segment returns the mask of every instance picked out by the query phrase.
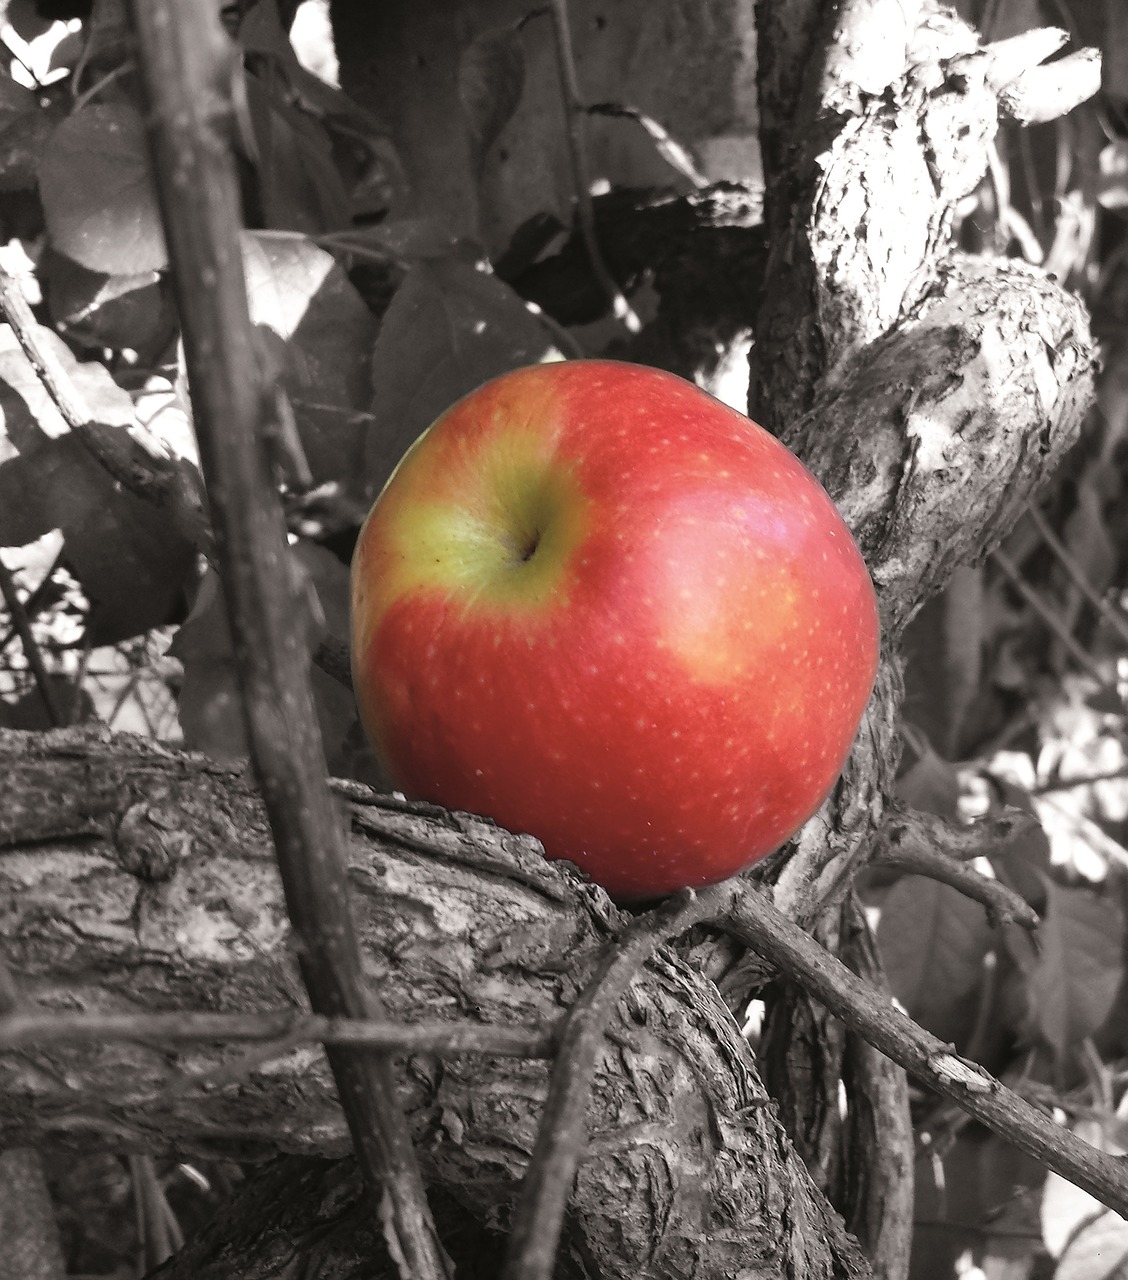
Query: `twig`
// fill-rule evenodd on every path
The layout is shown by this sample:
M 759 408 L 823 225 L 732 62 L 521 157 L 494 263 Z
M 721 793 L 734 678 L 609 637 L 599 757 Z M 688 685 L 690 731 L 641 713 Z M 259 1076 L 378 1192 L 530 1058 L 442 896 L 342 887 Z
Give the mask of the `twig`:
M 882 831 L 892 844 L 908 841 L 922 842 L 959 861 L 997 855 L 1018 839 L 1028 838 L 1041 830 L 1037 816 L 1015 806 L 1007 806 L 1002 812 L 965 823 L 959 823 L 890 802 L 887 806 Z
M 850 1028 L 935 1091 L 946 1096 L 999 1135 L 1121 1214 L 1128 1215 L 1128 1169 L 1124 1163 L 1093 1148 L 1004 1086 L 981 1067 L 966 1060 L 914 1022 L 775 909 L 760 891 L 746 884 L 731 910 L 715 922 L 758 952 L 823 1003 Z
M 641 322 L 618 286 L 607 267 L 598 244 L 591 194 L 590 168 L 587 153 L 585 125 L 585 111 L 577 81 L 566 0 L 550 0 L 549 11 L 553 22 L 554 46 L 562 92 L 568 150 L 580 230 L 595 277 L 610 300 L 615 315 L 632 334 L 641 331 Z
M 1013 560 L 999 547 L 992 552 L 992 557 L 1004 575 L 1080 666 L 1097 680 L 1102 688 L 1109 691 L 1118 698 L 1119 694 L 1114 684 L 1109 682 L 1094 659 L 1078 642 L 1065 624 L 1038 592 L 1027 583 Z
M 1017 810 L 998 819 L 958 827 L 934 815 L 908 810 L 899 810 L 888 819 L 882 830 L 883 838 L 871 864 L 894 867 L 944 883 L 983 905 L 993 926 L 1015 922 L 1030 930 L 1038 925 L 1038 915 L 1022 896 L 999 881 L 983 875 L 967 864 L 965 857 L 988 856 L 992 844 L 999 846 L 1024 827 L 1037 828 L 1039 824 L 1033 816 Z M 979 834 L 979 841 L 968 848 L 966 841 L 974 838 L 972 833 Z M 976 832 L 985 825 L 994 829 Z
M 338 637 L 326 635 L 319 643 L 312 655 L 312 660 L 317 667 L 346 688 L 352 690 L 352 681 L 350 651 L 347 643 Z
M 1083 568 L 1061 540 L 1035 503 L 1031 501 L 1027 505 L 1026 513 L 1042 538 L 1061 564 L 1070 579 L 1107 624 L 1113 629 L 1122 640 L 1128 643 L 1128 620 L 1121 611 L 1113 607 L 1092 585 Z M 1024 131 L 1020 136 L 1027 137 Z
M 1128 765 L 1122 765 L 1113 770 L 1100 771 L 1049 781 L 1029 787 L 1027 793 L 1033 798 L 1107 782 L 1123 781 L 1128 779 Z
M 26 1008 L 0 1015 L 0 1049 L 6 1051 L 33 1046 L 127 1041 L 163 1045 L 206 1042 L 285 1042 L 288 1047 L 313 1042 L 344 1046 L 363 1046 L 399 1054 L 432 1054 L 445 1057 L 477 1052 L 501 1057 L 544 1058 L 553 1056 L 559 1033 L 556 1028 L 528 1028 L 467 1023 L 415 1023 L 408 1026 L 385 1021 L 333 1018 L 289 1012 L 242 1014 L 195 1013 L 73 1014 L 55 1009 Z
M 68 718 L 57 696 L 57 692 L 48 673 L 37 641 L 32 631 L 28 614 L 19 596 L 11 573 L 0 558 L 0 592 L 22 646 L 25 658 L 33 674 L 35 682 L 53 725 L 58 728 L 68 723 Z
M 38 339 L 39 326 L 18 282 L 7 272 L 0 268 L 0 306 L 20 346 L 70 430 L 76 430 L 94 420 L 88 407 L 53 350 Z
M 534 1150 L 511 1227 L 510 1241 L 501 1280 L 548 1280 L 552 1276 L 564 1212 L 586 1136 L 584 1120 L 597 1054 L 607 1023 L 638 969 L 666 939 L 684 932 L 694 924 L 724 912 L 737 892 L 733 880 L 700 891 L 684 890 L 630 923 L 600 964 L 567 1015 Z
M 38 615 L 42 602 L 63 559 L 64 551 L 61 547 L 50 567 L 22 604 L 29 623 Z M 17 637 L 18 633 L 14 623 L 5 634 L 0 635 L 0 653 L 6 650 L 12 639 Z
M 297 626 L 281 504 L 271 481 L 266 445 L 274 403 L 261 384 L 238 239 L 241 220 L 239 188 L 230 142 L 235 51 L 210 0 L 131 0 L 128 6 L 137 40 L 159 195 L 180 315 L 196 428 L 212 512 L 251 753 L 268 815 L 302 974 L 315 1012 L 331 1016 L 381 1017 L 380 1005 L 364 983 L 360 950 L 350 910 L 343 834 L 325 778 L 324 755 L 310 688 L 308 656 Z M 415 1280 L 446 1280 L 449 1265 L 433 1225 L 390 1057 L 377 1052 L 329 1046 L 326 1051 L 361 1167 L 379 1203 L 378 1215 L 401 1271 Z
M 1039 916 L 1021 896 L 1000 882 L 983 875 L 971 867 L 938 850 L 911 844 L 897 849 L 885 848 L 873 860 L 872 864 L 900 869 L 908 874 L 923 876 L 947 885 L 986 907 L 989 923 L 994 927 L 1015 922 L 1028 930 L 1037 928 Z

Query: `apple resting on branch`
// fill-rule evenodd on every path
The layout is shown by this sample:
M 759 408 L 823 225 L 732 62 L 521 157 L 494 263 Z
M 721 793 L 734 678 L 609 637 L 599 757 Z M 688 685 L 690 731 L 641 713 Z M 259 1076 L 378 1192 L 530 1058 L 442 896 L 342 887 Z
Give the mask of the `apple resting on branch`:
M 421 798 L 484 815 L 541 839 L 549 856 L 570 859 L 619 899 L 644 899 L 725 879 L 784 843 L 818 808 L 842 768 L 872 688 L 878 660 L 878 610 L 865 562 L 828 495 L 800 462 L 763 429 L 685 381 L 656 369 L 595 360 L 540 365 L 504 375 L 462 399 L 419 439 L 390 480 L 361 533 L 353 566 L 353 681 L 367 731 L 397 785 Z

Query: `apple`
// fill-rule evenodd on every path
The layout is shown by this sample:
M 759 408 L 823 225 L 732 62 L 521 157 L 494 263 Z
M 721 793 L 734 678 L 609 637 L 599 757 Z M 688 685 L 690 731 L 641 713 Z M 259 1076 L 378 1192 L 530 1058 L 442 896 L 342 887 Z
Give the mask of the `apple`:
M 863 558 L 829 496 L 797 459 L 765 430 L 685 380 L 652 368 L 595 359 L 521 368 L 487 383 L 448 409 L 406 453 L 363 525 L 352 566 L 352 659 L 356 695 L 364 727 L 391 779 L 409 795 L 490 817 L 506 828 L 536 835 L 550 858 L 568 858 L 619 900 L 641 900 L 726 879 L 781 845 L 816 811 L 839 775 L 871 692 L 879 653 L 875 594 Z

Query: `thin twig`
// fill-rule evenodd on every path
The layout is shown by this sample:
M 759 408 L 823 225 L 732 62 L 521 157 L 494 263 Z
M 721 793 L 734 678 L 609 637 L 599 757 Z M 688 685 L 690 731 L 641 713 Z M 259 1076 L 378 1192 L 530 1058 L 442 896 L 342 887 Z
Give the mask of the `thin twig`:
M 1081 565 L 1064 544 L 1035 503 L 1027 503 L 1026 513 L 1042 538 L 1061 564 L 1070 579 L 1107 624 L 1113 629 L 1122 640 L 1128 643 L 1128 621 L 1122 612 L 1110 604 L 1093 586 Z
M 34 1046 L 122 1041 L 167 1045 L 208 1042 L 236 1043 L 285 1041 L 288 1046 L 316 1042 L 344 1046 L 365 1046 L 391 1053 L 445 1056 L 479 1053 L 502 1057 L 551 1058 L 559 1035 L 557 1028 L 529 1028 L 461 1023 L 414 1023 L 409 1026 L 383 1021 L 330 1018 L 291 1012 L 238 1014 L 176 1012 L 131 1014 L 71 1013 L 56 1009 L 26 1008 L 16 1010 L 0 1017 L 0 1048 L 6 1051 Z
M 997 817 L 966 824 L 946 822 L 937 816 L 913 810 L 897 809 L 890 812 L 882 829 L 882 840 L 872 861 L 873 865 L 894 867 L 944 883 L 984 905 L 992 926 L 1015 922 L 1026 928 L 1036 928 L 1038 915 L 1022 896 L 999 881 L 983 875 L 967 864 L 969 859 L 990 854 L 1006 846 L 1017 833 L 1039 830 L 1040 826 L 1035 816 L 1014 808 Z
M 55 573 L 61 565 L 65 550 L 61 547 L 50 567 L 22 604 L 29 623 L 35 619 L 51 584 Z M 0 653 L 3 653 L 11 642 L 19 633 L 14 625 L 0 637 Z
M 19 344 L 67 426 L 74 431 L 93 421 L 93 415 L 54 351 L 38 338 L 40 327 L 17 281 L 0 267 L 0 306 Z
M 881 833 L 893 846 L 905 841 L 922 842 L 959 861 L 968 861 L 978 857 L 996 856 L 1018 841 L 1035 835 L 1042 829 L 1037 816 L 1015 806 L 1007 806 L 1002 812 L 967 822 L 956 822 L 891 802 L 887 806 Z
M 1113 770 L 1099 771 L 1067 778 L 1059 778 L 1029 787 L 1027 792 L 1032 798 L 1102 783 L 1128 780 L 1128 765 L 1122 765 Z
M 1118 690 L 1108 680 L 1094 659 L 1079 643 L 1066 625 L 1050 605 L 1026 582 L 1014 561 L 999 547 L 992 552 L 992 558 L 1006 577 L 1043 622 L 1053 633 L 1080 666 L 1097 680 L 1102 689 L 1110 691 L 1114 697 L 1119 697 Z
M 882 996 L 783 915 L 754 887 L 746 883 L 730 911 L 715 922 L 758 952 L 825 1005 L 850 1028 L 935 1091 L 950 1098 L 986 1126 L 1119 1213 L 1128 1215 L 1128 1165 L 1090 1146 L 1003 1085 L 977 1064 L 967 1061 L 908 1017 L 886 996 Z
M 241 202 L 230 138 L 234 109 L 231 95 L 237 51 L 221 26 L 213 0 L 131 0 L 128 6 L 137 41 L 157 183 L 179 311 L 198 441 L 204 468 L 252 758 L 269 819 L 301 970 L 314 1011 L 328 1016 L 381 1017 L 381 1006 L 364 981 L 360 948 L 350 910 L 343 831 L 325 779 L 325 760 L 310 687 L 308 655 L 298 625 L 281 502 L 272 482 L 266 445 L 275 404 L 262 384 L 240 252 Z M 373 1192 L 392 1256 L 412 1280 L 446 1280 L 449 1264 L 434 1228 L 390 1056 L 379 1052 L 329 1046 L 326 1051 L 361 1168 Z
M 875 856 L 871 864 L 899 869 L 909 874 L 923 876 L 947 885 L 984 906 L 991 926 L 1016 923 L 1027 929 L 1037 928 L 1039 916 L 1021 896 L 1000 882 L 983 875 L 965 863 L 956 860 L 943 852 L 920 845 L 907 844 L 898 848 L 886 847 Z
M 549 10 L 553 23 L 555 51 L 563 101 L 568 151 L 580 230 L 594 275 L 610 301 L 615 315 L 632 334 L 641 331 L 641 322 L 610 273 L 598 244 L 591 193 L 591 183 L 586 138 L 586 114 L 578 86 L 566 0 L 550 0 Z
M 47 670 L 37 641 L 32 631 L 29 618 L 23 603 L 20 599 L 11 573 L 0 558 L 0 593 L 11 618 L 13 626 L 20 639 L 25 658 L 33 674 L 36 685 L 54 727 L 60 727 L 68 723 L 66 713 L 58 698 L 56 689 Z
M 733 880 L 700 891 L 684 890 L 632 922 L 598 965 L 596 972 L 567 1015 L 534 1150 L 511 1226 L 509 1246 L 501 1280 L 549 1280 L 553 1273 L 563 1216 L 586 1137 L 584 1121 L 597 1054 L 609 1019 L 637 971 L 665 940 L 684 932 L 694 924 L 724 912 L 737 891 Z

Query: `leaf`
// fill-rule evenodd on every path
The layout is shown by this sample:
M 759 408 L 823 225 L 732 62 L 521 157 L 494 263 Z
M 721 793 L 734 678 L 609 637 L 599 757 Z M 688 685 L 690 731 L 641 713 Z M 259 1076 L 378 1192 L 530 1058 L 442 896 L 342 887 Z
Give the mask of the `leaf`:
M 0 130 L 5 129 L 16 120 L 30 114 L 39 114 L 40 108 L 37 95 L 30 90 L 16 83 L 4 73 L 0 78 Z
M 127 105 L 118 103 L 90 105 L 60 123 L 47 143 L 39 169 L 39 186 L 48 232 L 54 247 L 90 270 L 111 275 L 163 270 L 168 260 L 141 115 Z
M 1105 1023 L 1123 977 L 1124 921 L 1115 903 L 1087 889 L 1064 887 L 1048 880 L 1046 909 L 1038 935 L 1042 950 L 1038 963 L 1028 978 L 1030 1005 L 1042 1037 L 1054 1051 L 1060 1063 L 1076 1045 Z
M 912 747 L 918 753 L 915 761 L 905 769 L 896 781 L 896 793 L 906 806 L 943 817 L 955 818 L 957 814 L 960 789 L 958 771 L 955 765 L 941 757 L 933 748 L 925 735 L 918 730 L 912 734 Z
M 377 333 L 377 322 L 335 259 L 306 237 L 288 233 L 248 232 L 243 235 L 243 254 L 252 322 L 268 330 L 287 345 L 279 349 L 282 385 L 290 398 L 305 453 L 316 483 L 335 481 L 358 489 L 362 488 L 370 393 L 370 366 Z
M 1100 1207 L 1094 1202 L 1097 1217 L 1083 1228 L 1064 1253 L 1054 1274 L 1055 1280 L 1128 1280 L 1128 1221 L 1112 1211 L 1100 1212 Z
M 468 45 L 461 55 L 457 74 L 459 98 L 476 162 L 480 166 L 488 150 L 518 107 L 524 87 L 526 70 L 525 54 L 518 23 L 504 28 L 483 32 Z
M 1104 518 L 1102 499 L 1097 489 L 1101 478 L 1090 471 L 1076 483 L 1076 505 L 1065 521 L 1061 534 L 1068 551 L 1078 563 L 1087 582 L 1096 592 L 1103 596 L 1112 582 L 1118 564 L 1119 552 L 1111 537 Z M 1070 580 L 1063 609 L 1063 621 L 1071 630 L 1076 624 L 1077 617 L 1086 604 L 1085 596 L 1077 584 Z
M 64 533 L 66 559 L 90 601 L 89 636 L 94 645 L 111 644 L 165 623 L 179 605 L 184 584 L 194 572 L 195 544 L 176 527 L 168 512 L 123 490 L 100 465 L 77 436 L 69 432 L 7 326 L 0 329 L 0 546 L 22 546 L 57 528 Z M 36 340 L 53 349 L 99 421 L 90 431 L 104 433 L 124 432 L 134 421 L 131 399 L 97 362 L 78 363 L 56 334 L 40 328 Z
M 314 234 L 346 228 L 351 224 L 351 205 L 341 174 L 334 161 L 331 139 L 320 120 L 290 104 L 274 87 L 277 79 L 268 69 L 266 82 L 251 74 L 245 75 L 246 98 L 254 133 L 259 198 L 264 222 L 270 229 L 295 231 Z
M 184 672 L 179 701 L 179 716 L 187 746 L 219 759 L 242 759 L 248 754 L 239 682 L 219 577 L 210 567 L 203 577 L 192 610 L 174 638 L 170 652 L 183 663 Z M 290 563 L 300 583 L 293 627 L 310 653 L 327 630 L 342 637 L 348 634 L 348 569 L 327 550 L 300 540 Z M 327 755 L 332 760 L 356 717 L 352 692 L 317 669 L 311 669 L 314 702 Z
M 1099 153 L 1099 173 L 1096 195 L 1099 204 L 1108 209 L 1119 209 L 1128 208 L 1128 139 L 1116 138 L 1106 144 Z
M 463 243 L 445 220 L 439 216 L 426 214 L 420 216 L 391 218 L 379 223 L 365 225 L 348 232 L 345 243 L 349 251 L 408 269 L 419 260 L 441 258 L 451 255 Z
M 176 339 L 178 322 L 170 288 L 157 272 L 117 275 L 92 272 L 66 256 L 48 247 L 40 259 L 38 275 L 52 319 L 69 338 L 93 349 L 134 350 L 142 367 L 152 363 Z
M 1124 1265 L 1128 1256 L 1128 1222 L 1105 1208 L 1096 1198 L 1055 1172 L 1049 1172 L 1042 1197 L 1041 1216 L 1043 1241 L 1051 1256 L 1061 1260 L 1061 1267 L 1078 1250 L 1070 1265 L 1073 1280 L 1102 1280 Z M 1099 1119 L 1081 1119 L 1072 1127 L 1075 1136 L 1109 1154 L 1123 1157 L 1124 1149 L 1108 1139 Z M 1059 1280 L 1062 1273 L 1060 1267 L 1054 1279 Z
M 368 214 L 385 213 L 406 189 L 403 171 L 388 129 L 379 118 L 348 97 L 337 85 L 327 83 L 300 63 L 288 33 L 282 28 L 276 4 L 256 4 L 244 13 L 237 36 L 249 63 L 273 88 L 270 96 L 326 131 L 334 164 L 342 167 L 329 181 L 336 187 L 348 188 L 353 211 Z M 314 167 L 321 167 L 322 160 L 314 160 Z M 281 77 L 280 89 L 273 77 Z
M 883 900 L 877 934 L 882 959 L 893 993 L 914 1019 L 941 1039 L 959 1045 L 976 1018 L 975 995 L 982 980 L 984 959 L 994 943 L 984 908 L 949 886 L 920 876 L 905 876 L 896 882 Z
M 418 264 L 409 272 L 383 318 L 372 361 L 373 417 L 368 440 L 365 470 L 370 492 L 379 492 L 407 447 L 450 405 L 491 378 L 523 365 L 562 358 L 547 328 L 511 289 L 490 273 L 461 262 L 448 259 Z
M 0 134 L 0 191 L 6 192 L 32 190 L 36 186 L 44 152 L 58 124 L 59 113 L 56 105 L 17 116 L 4 126 Z

